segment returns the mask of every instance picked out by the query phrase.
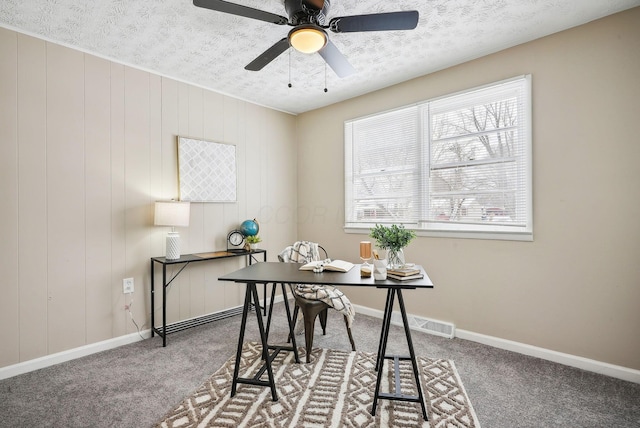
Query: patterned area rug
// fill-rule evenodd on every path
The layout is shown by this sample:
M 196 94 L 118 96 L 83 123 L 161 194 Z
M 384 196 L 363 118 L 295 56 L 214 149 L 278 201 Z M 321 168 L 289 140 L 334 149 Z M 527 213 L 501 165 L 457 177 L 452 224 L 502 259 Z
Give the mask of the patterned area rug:
M 479 423 L 452 360 L 419 358 L 418 361 L 429 421 L 423 420 L 419 404 L 398 401 L 380 400 L 375 418 L 370 413 L 376 383 L 375 354 L 321 349 L 313 349 L 311 364 L 295 364 L 292 352 L 280 352 L 272 366 L 277 385 L 278 401 L 273 403 L 269 388 L 238 383 L 236 395 L 231 399 L 230 394 L 235 357 L 231 358 L 208 380 L 171 412 L 156 427 L 406 427 L 479 427 Z M 257 343 L 246 343 L 243 349 L 240 377 L 251 377 L 260 367 L 261 346 Z M 417 394 L 410 362 L 400 364 L 401 382 L 404 394 Z M 388 370 L 386 361 L 381 392 L 390 392 L 389 385 L 393 385 L 393 371 Z M 299 359 L 305 361 L 303 347 Z

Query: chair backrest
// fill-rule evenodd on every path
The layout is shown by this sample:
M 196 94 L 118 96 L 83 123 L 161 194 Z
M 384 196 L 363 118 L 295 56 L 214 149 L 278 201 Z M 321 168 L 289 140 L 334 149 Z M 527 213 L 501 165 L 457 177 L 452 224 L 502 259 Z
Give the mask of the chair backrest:
M 296 257 L 296 251 L 300 249 L 300 246 L 307 244 L 312 244 L 317 245 L 317 256 L 306 262 L 324 260 L 328 259 L 328 254 L 324 247 L 318 244 L 312 243 L 308 241 L 298 241 L 292 245 L 286 247 L 283 251 L 278 254 L 278 259 L 280 262 L 299 263 L 293 259 Z M 296 293 L 296 284 L 289 283 L 289 288 L 297 304 L 303 305 L 309 301 Z M 297 254 L 298 258 L 301 254 Z M 324 254 L 324 258 L 320 257 Z M 309 256 L 309 253 L 304 254 Z
M 293 245 L 286 247 L 278 256 L 278 260 L 281 262 L 287 262 L 285 261 L 293 262 L 290 260 L 285 260 L 284 255 L 287 255 L 288 259 L 292 258 L 291 254 L 295 252 L 294 247 L 295 244 L 299 243 L 310 242 L 308 241 L 299 241 Z M 324 247 L 318 244 L 317 244 L 319 256 L 324 255 L 324 257 L 314 257 L 308 261 L 313 261 L 324 260 L 328 258 L 328 254 Z
M 299 241 L 293 245 L 286 247 L 279 255 L 278 253 L 278 258 L 280 262 L 295 262 L 290 260 L 295 252 L 294 246 L 299 242 L 303 243 L 304 242 L 310 242 L 308 241 Z M 318 253 L 322 252 L 324 255 L 323 259 L 316 257 L 317 260 L 309 260 L 312 261 L 325 260 L 328 258 L 328 254 L 326 250 L 322 246 L 318 244 Z M 290 289 L 293 295 L 296 300 L 301 298 L 296 294 L 294 290 L 295 288 L 295 284 L 289 284 Z M 285 260 L 285 256 L 286 256 L 288 260 Z
M 318 247 L 324 254 L 324 259 L 327 259 L 328 258 L 328 254 L 326 250 L 320 245 L 318 245 Z

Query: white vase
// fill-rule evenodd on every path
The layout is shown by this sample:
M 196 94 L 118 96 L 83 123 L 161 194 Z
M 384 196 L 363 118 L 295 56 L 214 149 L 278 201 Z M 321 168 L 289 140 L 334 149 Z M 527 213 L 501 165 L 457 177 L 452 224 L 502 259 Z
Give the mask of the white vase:
M 387 280 L 387 271 L 388 263 L 387 259 L 374 259 L 373 262 L 374 268 L 373 272 L 374 280 Z
M 403 249 L 400 249 L 396 251 L 389 249 L 388 252 L 388 265 L 390 269 L 398 269 L 404 267 L 405 263 L 405 259 Z
M 251 243 L 250 245 L 250 249 L 253 250 L 257 250 L 258 248 L 258 243 Z

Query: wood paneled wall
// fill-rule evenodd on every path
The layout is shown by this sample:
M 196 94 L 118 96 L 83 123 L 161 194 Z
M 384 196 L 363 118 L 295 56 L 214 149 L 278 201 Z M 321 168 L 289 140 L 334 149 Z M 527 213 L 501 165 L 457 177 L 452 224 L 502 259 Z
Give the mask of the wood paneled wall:
M 296 238 L 295 217 L 281 221 L 275 213 L 296 211 L 296 164 L 295 117 L 21 34 L 0 27 L 0 197 L 2 204 L 0 211 L 0 292 L 0 367 L 132 333 L 137 330 L 124 308 L 132 300 L 122 293 L 122 278 L 133 277 L 135 282 L 132 311 L 135 320 L 142 330 L 150 328 L 149 257 L 163 255 L 166 229 L 153 227 L 153 201 L 178 197 L 177 156 L 177 134 L 237 145 L 238 159 L 238 202 L 225 204 L 192 204 L 190 226 L 180 229 L 183 253 L 225 249 L 226 233 L 246 218 L 259 218 L 262 238 L 272 261 L 278 251 Z M 172 322 L 240 305 L 243 289 L 216 281 L 220 275 L 244 265 L 242 258 L 189 266 L 169 288 L 168 321 Z

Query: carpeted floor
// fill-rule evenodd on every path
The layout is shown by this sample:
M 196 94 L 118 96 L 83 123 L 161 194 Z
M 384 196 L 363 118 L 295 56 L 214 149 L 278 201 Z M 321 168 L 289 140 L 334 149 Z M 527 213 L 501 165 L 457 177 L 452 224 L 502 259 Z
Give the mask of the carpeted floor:
M 0 381 L 0 427 L 152 427 L 201 385 L 234 354 L 241 318 L 237 316 L 168 336 L 168 347 L 163 348 L 158 337 Z M 640 428 L 640 385 L 459 339 L 446 339 L 413 331 L 414 347 L 418 356 L 453 360 L 480 423 L 484 428 L 595 427 Z M 330 310 L 326 337 L 316 328 L 314 347 L 350 351 L 350 346 L 343 321 L 337 312 Z M 382 320 L 358 314 L 353 326 L 353 333 L 358 351 L 376 353 Z M 391 326 L 388 353 L 406 353 L 406 345 L 401 327 Z M 278 341 L 278 333 L 286 340 L 286 327 L 284 316 L 277 316 L 272 326 L 272 337 Z M 258 340 L 255 316 L 250 316 L 245 341 Z M 304 336 L 298 336 L 301 344 Z

